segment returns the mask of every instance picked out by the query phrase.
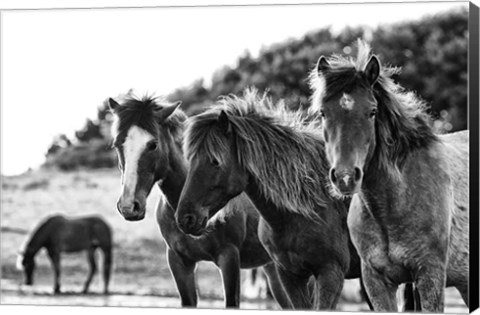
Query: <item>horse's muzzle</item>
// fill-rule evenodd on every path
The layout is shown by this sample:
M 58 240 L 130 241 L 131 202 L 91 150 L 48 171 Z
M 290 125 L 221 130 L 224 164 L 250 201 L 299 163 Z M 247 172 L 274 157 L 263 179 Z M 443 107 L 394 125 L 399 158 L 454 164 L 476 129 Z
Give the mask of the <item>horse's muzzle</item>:
M 332 183 L 338 193 L 345 196 L 350 196 L 358 192 L 363 176 L 363 173 L 360 168 L 356 167 L 351 171 L 347 170 L 337 170 L 336 168 L 332 168 L 329 175 Z
M 126 220 L 131 221 L 137 221 L 142 220 L 145 216 L 146 211 L 145 206 L 141 206 L 139 202 L 137 201 L 132 202 L 134 203 L 124 203 L 118 200 L 117 205 L 117 209 L 119 212 Z

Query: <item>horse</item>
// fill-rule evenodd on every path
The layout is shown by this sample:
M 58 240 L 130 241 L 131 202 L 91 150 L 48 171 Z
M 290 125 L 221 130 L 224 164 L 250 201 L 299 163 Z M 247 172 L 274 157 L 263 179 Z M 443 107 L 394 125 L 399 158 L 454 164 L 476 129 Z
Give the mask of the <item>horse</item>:
M 135 221 L 144 219 L 146 208 L 146 199 L 156 182 L 164 196 L 157 205 L 156 219 L 161 233 L 167 246 L 167 261 L 181 299 L 181 306 L 197 307 L 197 296 L 195 274 L 197 263 L 201 261 L 213 261 L 221 272 L 223 282 L 226 307 L 240 307 L 240 269 L 263 266 L 269 277 L 270 284 L 280 305 L 284 305 L 283 293 L 269 256 L 258 239 L 257 232 L 259 217 L 252 203 L 244 196 L 240 196 L 227 205 L 216 217 L 208 221 L 208 232 L 204 235 L 186 235 L 176 226 L 175 211 L 186 177 L 188 166 L 183 156 L 182 143 L 186 116 L 179 108 L 180 102 L 172 104 L 160 98 L 150 97 L 136 98 L 130 95 L 121 104 L 110 98 L 109 106 L 115 120 L 112 126 L 113 144 L 117 151 L 122 179 L 122 192 L 117 204 L 118 211 L 126 220 Z
M 33 285 L 33 277 L 35 266 L 35 256 L 41 248 L 46 249 L 54 271 L 54 294 L 60 294 L 60 257 L 62 252 L 77 252 L 86 250 L 89 264 L 89 272 L 82 292 L 87 293 L 93 277 L 97 270 L 95 259 L 95 252 L 98 247 L 103 251 L 103 272 L 104 288 L 103 293 L 108 295 L 108 287 L 110 279 L 112 259 L 112 231 L 108 224 L 101 218 L 97 216 L 91 216 L 76 218 L 68 218 L 61 215 L 54 215 L 48 217 L 40 223 L 31 235 L 26 240 L 22 249 L 20 250 L 17 261 L 17 269 L 25 271 L 25 285 Z
M 333 57 L 320 57 L 309 79 L 313 92 L 310 110 L 318 115 L 325 141 L 325 153 L 330 166 L 329 173 L 332 194 L 341 198 L 352 197 L 348 218 L 348 225 L 353 242 L 361 258 L 362 273 L 367 291 L 376 311 L 396 311 L 395 291 L 400 283 L 414 283 L 418 291 L 422 310 L 430 312 L 444 312 L 444 286 L 455 286 L 468 306 L 469 253 L 469 132 L 465 131 L 442 135 L 433 133 L 425 104 L 413 92 L 407 92 L 391 78 L 399 72 L 398 68 L 382 66 L 377 56 L 373 55 L 368 44 L 359 40 L 357 58 Z
M 229 96 L 202 114 L 190 118 L 184 141 L 184 150 L 190 166 L 177 209 L 177 223 L 185 233 L 198 233 L 206 228 L 205 222 L 222 208 L 230 200 L 243 193 L 247 194 L 255 205 L 261 216 L 258 232 L 260 240 L 274 261 L 276 271 L 288 296 L 290 309 L 334 309 L 337 304 L 345 278 L 360 278 L 360 260 L 350 240 L 346 222 L 349 200 L 339 200 L 330 196 L 327 188 L 328 174 L 327 162 L 324 156 L 323 141 L 315 120 L 310 123 L 299 112 L 295 115 L 291 114 L 282 106 L 274 106 L 269 97 L 259 97 L 255 90 L 249 90 L 243 97 Z M 308 284 L 312 276 L 313 288 Z M 189 225 L 184 224 L 185 219 L 189 221 Z

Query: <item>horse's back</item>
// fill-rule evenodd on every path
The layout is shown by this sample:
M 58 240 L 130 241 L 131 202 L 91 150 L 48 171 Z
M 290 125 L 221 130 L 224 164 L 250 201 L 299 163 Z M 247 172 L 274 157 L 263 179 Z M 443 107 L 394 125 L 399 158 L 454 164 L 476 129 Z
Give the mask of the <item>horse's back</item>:
M 60 251 L 69 252 L 74 252 L 92 248 L 97 246 L 106 247 L 111 246 L 111 230 L 107 223 L 104 220 L 97 216 L 89 216 L 91 217 L 71 218 L 67 218 L 63 217 L 56 219 L 57 223 L 55 235 L 52 235 L 52 241 L 56 242 L 60 249 Z
M 468 280 L 469 244 L 469 131 L 462 131 L 454 133 L 439 136 L 446 148 L 445 152 L 451 176 L 454 194 L 454 204 L 452 213 L 449 263 L 447 285 L 456 285 L 460 284 L 467 285 Z
M 449 169 L 449 172 L 454 191 L 454 214 L 465 215 L 468 217 L 469 209 L 469 131 L 463 131 L 439 136 L 445 147 L 445 159 Z
M 444 134 L 439 136 L 443 143 L 447 146 L 448 150 L 447 154 L 452 155 L 452 157 L 468 161 L 469 157 L 469 130 L 465 130 L 461 131 L 448 134 Z
M 99 216 L 94 216 L 86 218 L 91 234 L 92 241 L 95 246 L 99 246 L 104 248 L 111 247 L 112 241 L 112 230 L 108 223 Z

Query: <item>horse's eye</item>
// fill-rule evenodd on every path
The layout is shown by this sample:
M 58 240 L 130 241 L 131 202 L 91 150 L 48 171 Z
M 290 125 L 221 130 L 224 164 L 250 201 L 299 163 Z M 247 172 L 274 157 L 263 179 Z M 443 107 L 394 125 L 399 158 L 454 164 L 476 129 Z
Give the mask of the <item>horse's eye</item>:
M 321 118 L 325 118 L 325 114 L 323 110 L 321 110 L 320 113 L 319 112 Z
M 157 149 L 158 145 L 156 141 L 150 141 L 152 142 L 148 142 L 147 145 L 147 149 L 150 151 L 155 151 Z
M 212 159 L 211 164 L 216 167 L 218 167 L 220 164 L 218 160 L 216 159 Z
M 370 113 L 370 118 L 373 118 L 377 113 L 377 109 L 372 109 L 372 111 Z

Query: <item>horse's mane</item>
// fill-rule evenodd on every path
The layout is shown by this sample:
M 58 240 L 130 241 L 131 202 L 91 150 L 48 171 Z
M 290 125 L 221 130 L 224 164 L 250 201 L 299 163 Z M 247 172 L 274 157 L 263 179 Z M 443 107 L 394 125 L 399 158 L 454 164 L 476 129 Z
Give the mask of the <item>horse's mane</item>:
M 186 115 L 181 110 L 177 110 L 169 117 L 165 121 L 159 122 L 155 113 L 165 107 L 173 105 L 158 95 L 158 97 L 146 95 L 140 98 L 129 94 L 121 98 L 120 106 L 115 109 L 114 122 L 112 126 L 112 135 L 116 137 L 118 142 L 122 142 L 130 128 L 135 125 L 152 134 L 155 138 L 159 137 L 160 128 L 162 128 L 171 134 L 175 141 L 181 143 L 183 137 L 184 127 L 184 123 L 186 119 Z
M 431 127 L 431 118 L 427 111 L 427 105 L 412 92 L 406 91 L 392 79 L 393 75 L 400 73 L 400 68 L 382 65 L 379 77 L 373 86 L 373 92 L 378 104 L 378 113 L 376 119 L 376 150 L 375 154 L 376 162 L 390 174 L 396 176 L 400 174 L 400 169 L 408 154 L 416 149 L 428 146 L 431 143 L 438 140 Z M 355 88 L 371 88 L 363 74 L 366 66 L 372 55 L 370 46 L 362 40 L 358 40 L 358 53 L 356 59 L 335 55 L 328 59 L 330 68 L 320 73 L 315 68 L 310 75 L 310 85 L 313 90 L 311 112 L 320 112 L 322 101 L 326 101 L 342 92 L 348 92 Z
M 195 156 L 205 156 L 211 159 L 216 159 L 222 165 L 231 146 L 224 132 L 217 124 L 219 115 L 222 110 L 227 114 L 236 150 L 235 154 L 241 166 L 255 178 L 264 196 L 277 206 L 292 212 L 312 217 L 313 210 L 319 205 L 326 205 L 325 197 L 329 195 L 326 186 L 328 170 L 324 154 L 323 141 L 320 127 L 316 119 L 312 119 L 302 112 L 289 112 L 283 102 L 275 104 L 265 95 L 259 96 L 255 90 L 247 90 L 242 98 L 234 96 L 224 97 L 217 106 L 211 108 L 204 113 L 192 118 L 187 128 L 184 144 L 184 152 L 188 160 Z

